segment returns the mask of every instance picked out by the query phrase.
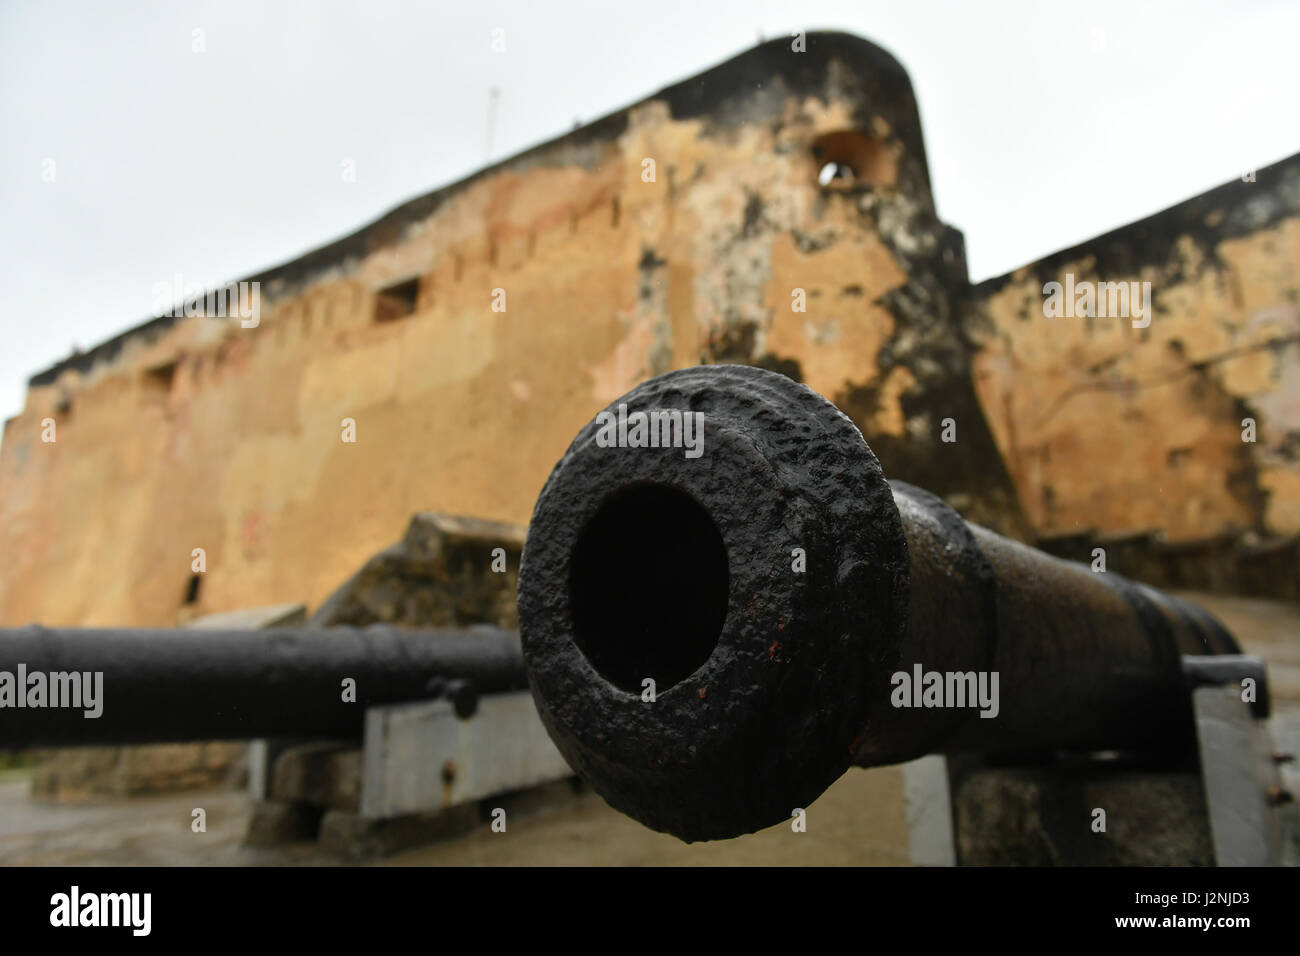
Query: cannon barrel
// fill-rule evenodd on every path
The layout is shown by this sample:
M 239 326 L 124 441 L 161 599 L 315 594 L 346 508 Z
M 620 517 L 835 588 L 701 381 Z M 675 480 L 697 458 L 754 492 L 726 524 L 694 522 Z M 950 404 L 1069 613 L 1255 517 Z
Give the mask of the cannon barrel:
M 518 634 L 489 627 L 414 631 L 387 627 L 230 631 L 206 629 L 60 629 L 32 626 L 0 631 L 0 747 L 238 739 L 276 736 L 354 738 L 361 736 L 366 706 L 515 689 L 526 687 Z M 344 681 L 354 680 L 355 695 L 347 692 Z
M 664 374 L 635 388 L 583 428 L 554 469 L 536 503 L 521 566 L 518 591 L 524 659 L 539 714 L 567 761 L 617 810 L 687 841 L 731 837 L 790 819 L 852 765 L 899 763 L 932 752 L 976 751 L 1007 755 L 1067 751 L 1169 751 L 1192 743 L 1193 723 L 1180 658 L 1239 652 L 1231 635 L 1205 611 L 1142 585 L 1055 558 L 966 522 L 937 497 L 901 482 L 890 483 L 857 427 L 827 400 L 785 376 L 744 366 L 707 366 Z

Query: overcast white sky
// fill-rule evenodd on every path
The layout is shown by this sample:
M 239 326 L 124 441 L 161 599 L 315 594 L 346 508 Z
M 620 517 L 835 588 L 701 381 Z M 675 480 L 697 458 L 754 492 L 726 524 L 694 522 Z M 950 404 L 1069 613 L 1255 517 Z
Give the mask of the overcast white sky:
M 365 2 L 0 0 L 0 420 L 21 410 L 26 379 L 79 347 L 88 348 L 153 314 L 153 285 L 178 273 L 205 286 L 251 274 L 346 234 L 406 199 L 459 179 L 485 163 L 489 88 L 501 88 L 492 155 L 497 160 L 642 98 L 767 39 L 799 29 L 837 29 L 862 35 L 891 51 L 907 67 L 918 96 L 939 214 L 966 235 L 972 279 L 989 278 L 1300 151 L 1300 3 L 1290 0 L 943 2 L 939 0 L 744 2 L 569 0 L 562 2 Z M 341 182 L 342 159 L 355 159 L 357 182 Z M 506 53 L 491 52 L 491 32 L 505 29 Z M 193 30 L 203 29 L 206 52 L 192 52 Z M 53 184 L 41 179 L 46 159 L 55 160 Z

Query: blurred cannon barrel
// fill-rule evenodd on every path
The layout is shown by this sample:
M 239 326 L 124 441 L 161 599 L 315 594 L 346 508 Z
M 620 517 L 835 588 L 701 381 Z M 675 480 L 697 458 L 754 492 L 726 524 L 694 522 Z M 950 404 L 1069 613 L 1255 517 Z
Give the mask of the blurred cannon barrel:
M 351 739 L 361 736 L 366 706 L 449 697 L 460 707 L 475 693 L 521 689 L 526 686 L 518 634 L 489 627 L 415 631 L 386 627 L 231 631 L 200 629 L 62 629 L 33 626 L 0 631 L 0 747 L 155 742 L 285 736 Z
M 1180 658 L 1239 652 L 1231 635 L 1205 611 L 1140 584 L 1055 558 L 967 523 L 937 497 L 901 482 L 889 483 L 857 427 L 825 398 L 782 375 L 744 366 L 707 366 L 672 372 L 641 384 L 584 427 L 549 477 L 535 507 L 521 566 L 518 595 L 525 667 L 541 717 L 563 755 L 611 805 L 649 826 L 689 841 L 731 837 L 790 819 L 850 767 L 902 762 L 931 752 L 977 751 L 1001 755 L 1102 750 L 1167 753 L 1191 744 L 1194 725 Z

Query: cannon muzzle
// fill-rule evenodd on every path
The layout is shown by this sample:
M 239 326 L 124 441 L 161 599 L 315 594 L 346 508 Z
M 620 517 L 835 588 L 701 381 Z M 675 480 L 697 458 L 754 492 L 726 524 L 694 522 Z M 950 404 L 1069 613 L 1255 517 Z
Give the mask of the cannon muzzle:
M 639 385 L 582 429 L 547 481 L 535 507 L 521 566 L 518 595 L 525 666 L 540 715 L 563 755 L 611 805 L 647 825 L 689 841 L 730 837 L 788 820 L 853 765 L 898 763 L 932 752 L 975 750 L 991 755 L 1104 750 L 1166 752 L 1194 741 L 1180 658 L 1239 652 L 1231 636 L 1206 611 L 1111 573 L 1056 559 L 964 521 L 939 498 L 900 482 L 890 483 L 857 427 L 827 400 L 785 376 L 744 366 L 707 366 L 672 372 Z

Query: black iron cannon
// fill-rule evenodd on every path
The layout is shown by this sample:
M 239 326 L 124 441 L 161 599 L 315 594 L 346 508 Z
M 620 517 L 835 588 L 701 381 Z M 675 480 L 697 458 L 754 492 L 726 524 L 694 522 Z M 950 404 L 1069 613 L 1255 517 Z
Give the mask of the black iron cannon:
M 709 366 L 673 372 L 643 383 L 585 426 L 556 466 L 537 501 L 524 552 L 518 591 L 524 658 L 540 716 L 566 759 L 611 805 L 649 826 L 691 840 L 731 837 L 789 819 L 794 808 L 805 807 L 849 767 L 900 762 L 932 752 L 972 750 L 1009 756 L 1048 751 L 1164 751 L 1193 745 L 1194 731 L 1183 661 L 1239 651 L 1233 637 L 1205 611 L 1142 585 L 1055 558 L 965 522 L 939 498 L 903 483 L 890 483 L 857 427 L 825 398 L 782 375 L 744 366 Z M 681 442 L 681 421 L 702 425 L 702 442 Z
M 451 699 L 459 711 L 472 710 L 477 694 L 522 689 L 525 685 L 518 633 L 485 626 L 462 629 L 404 630 L 385 626 L 275 629 L 252 631 L 137 629 L 55 629 L 33 626 L 0 631 L 0 747 L 46 746 L 276 737 L 360 738 L 368 706 L 440 698 Z

